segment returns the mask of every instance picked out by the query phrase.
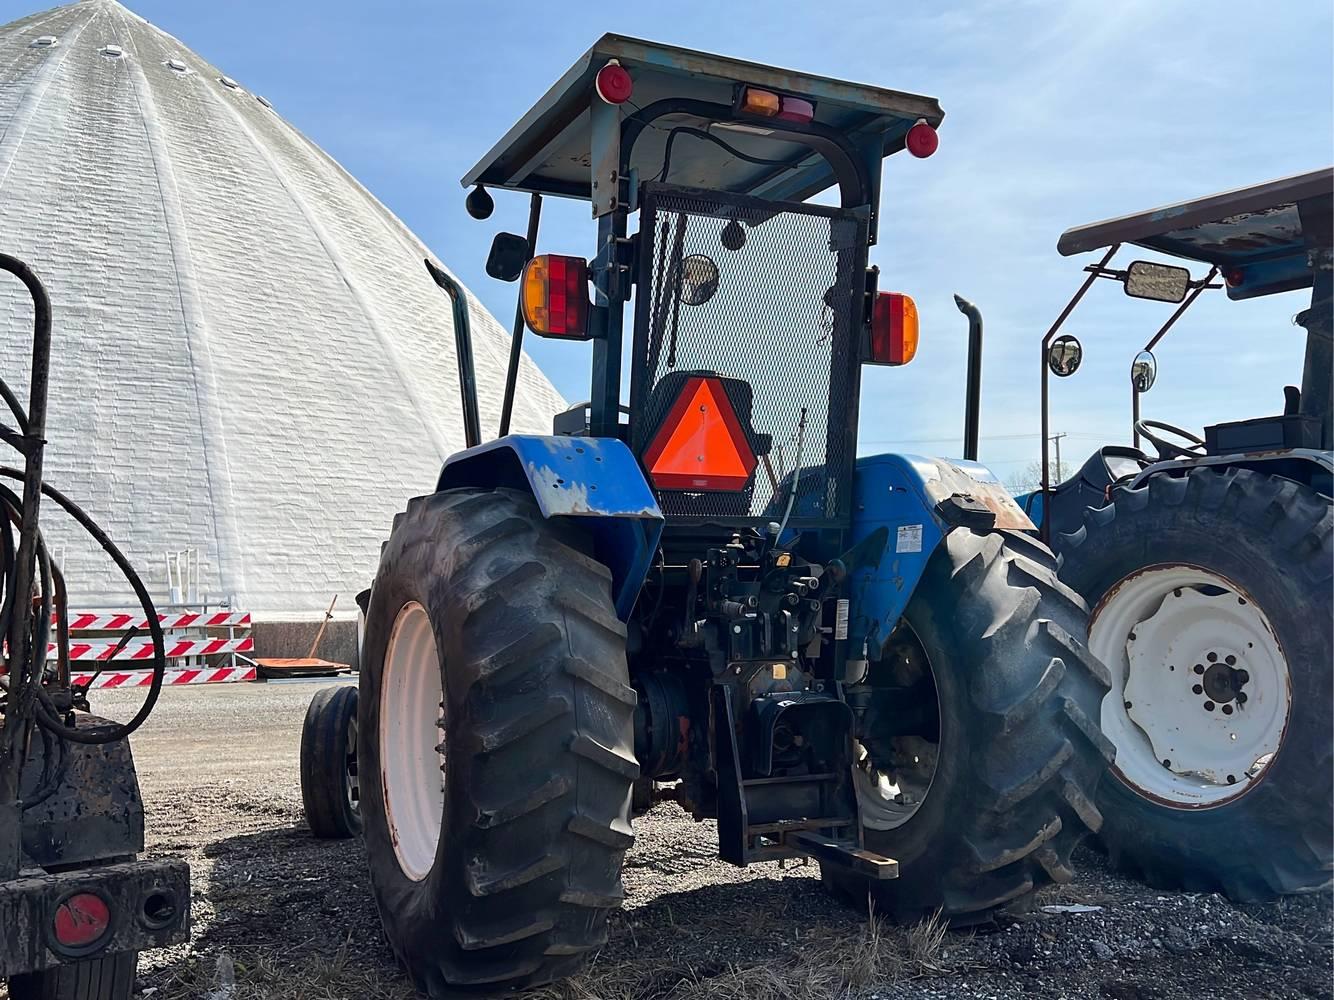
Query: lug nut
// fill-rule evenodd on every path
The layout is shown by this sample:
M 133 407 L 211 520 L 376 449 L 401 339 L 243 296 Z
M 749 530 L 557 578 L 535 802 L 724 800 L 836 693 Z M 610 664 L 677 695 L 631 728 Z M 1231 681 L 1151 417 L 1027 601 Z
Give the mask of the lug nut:
M 1201 676 L 1204 672 L 1204 667 L 1200 664 L 1196 664 L 1193 668 L 1194 673 Z
M 1205 701 L 1203 706 L 1206 711 L 1211 712 L 1214 710 L 1215 706 L 1214 702 L 1210 701 Z
M 1212 663 L 1217 661 L 1218 657 L 1215 652 L 1209 652 L 1206 657 L 1208 661 Z
M 1192 692 L 1197 695 L 1203 694 L 1203 688 L 1201 684 L 1196 684 L 1192 686 Z
M 1229 704 L 1224 704 L 1222 707 L 1222 711 L 1225 715 L 1229 715 L 1233 714 L 1233 707 Z

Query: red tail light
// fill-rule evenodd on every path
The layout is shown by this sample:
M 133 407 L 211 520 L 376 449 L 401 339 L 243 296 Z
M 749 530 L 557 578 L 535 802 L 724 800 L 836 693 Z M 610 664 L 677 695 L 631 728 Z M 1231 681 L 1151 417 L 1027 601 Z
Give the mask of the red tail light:
M 936 152 L 939 144 L 938 134 L 935 129 L 923 119 L 914 124 L 908 131 L 905 138 L 905 146 L 910 154 L 918 158 L 927 158 Z
M 56 943 L 68 952 L 86 952 L 93 950 L 108 933 L 111 917 L 108 905 L 100 895 L 85 892 L 72 895 L 65 899 L 56 910 L 51 929 Z
M 869 363 L 887 365 L 902 365 L 912 361 L 918 347 L 919 329 L 917 308 L 912 298 L 902 293 L 881 292 L 876 295 L 873 307 Z
M 621 104 L 631 97 L 633 89 L 633 83 L 628 71 L 615 60 L 611 60 L 599 70 L 595 78 L 595 86 L 598 96 L 604 101 L 610 104 Z
M 522 303 L 525 322 L 533 332 L 543 336 L 583 339 L 587 333 L 588 294 L 587 287 L 587 263 L 583 258 L 555 255 L 542 255 L 533 258 L 525 267 L 522 279 Z

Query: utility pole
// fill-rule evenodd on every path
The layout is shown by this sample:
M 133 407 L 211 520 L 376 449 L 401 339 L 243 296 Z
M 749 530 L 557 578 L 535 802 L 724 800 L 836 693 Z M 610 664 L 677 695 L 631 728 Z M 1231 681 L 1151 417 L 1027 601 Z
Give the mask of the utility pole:
M 1060 449 L 1060 439 L 1068 435 L 1066 432 L 1061 432 L 1051 435 L 1049 440 L 1053 442 L 1055 450 L 1055 483 L 1063 482 L 1063 478 Z

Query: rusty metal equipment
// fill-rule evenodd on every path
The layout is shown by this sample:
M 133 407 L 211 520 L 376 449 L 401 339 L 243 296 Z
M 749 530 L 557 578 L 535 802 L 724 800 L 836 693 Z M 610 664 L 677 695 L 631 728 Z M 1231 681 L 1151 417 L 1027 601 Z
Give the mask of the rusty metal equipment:
M 334 595 L 305 657 L 275 657 L 257 658 L 255 662 L 261 676 L 269 677 L 300 676 L 324 676 L 344 672 L 350 669 L 349 665 L 319 658 L 315 656 L 333 613 L 338 595 Z
M 118 548 L 75 502 L 42 480 L 51 335 L 51 304 L 41 280 L 21 261 L 0 253 L 0 269 L 21 280 L 33 300 L 34 330 L 27 408 L 0 377 L 0 395 L 8 407 L 14 426 L 0 425 L 0 438 L 23 456 L 23 469 L 0 468 L 0 476 L 23 481 L 22 496 L 0 486 L 0 561 L 3 596 L 0 619 L 6 654 L 0 662 L 0 979 L 8 978 L 11 997 L 84 1000 L 83 984 L 101 983 L 97 1000 L 127 1000 L 133 988 L 135 960 L 139 950 L 183 942 L 189 933 L 189 870 L 180 860 L 133 861 L 144 846 L 144 816 L 127 738 L 149 715 L 160 690 L 165 661 L 161 626 L 146 588 Z M 140 599 L 155 649 L 153 680 L 143 705 L 126 725 L 100 719 L 89 712 L 86 687 L 70 683 L 68 611 L 64 579 L 48 553 L 37 519 L 42 497 L 54 502 L 94 536 L 125 576 Z M 54 667 L 46 660 L 49 640 L 58 649 Z M 61 970 L 72 964 L 82 969 L 62 979 Z

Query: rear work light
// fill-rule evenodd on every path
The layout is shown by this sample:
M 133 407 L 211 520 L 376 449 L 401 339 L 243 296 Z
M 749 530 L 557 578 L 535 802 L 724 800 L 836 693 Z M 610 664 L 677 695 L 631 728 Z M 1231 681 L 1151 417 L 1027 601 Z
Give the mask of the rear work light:
M 522 278 L 522 309 L 526 325 L 537 335 L 574 339 L 586 339 L 588 310 L 587 263 L 584 259 L 570 256 L 543 255 L 532 258 L 525 267 Z
M 876 296 L 873 306 L 870 345 L 870 356 L 867 363 L 896 366 L 909 363 L 915 355 L 919 338 L 919 325 L 917 308 L 912 298 L 905 294 L 892 292 L 879 292 Z
M 785 95 L 755 87 L 746 86 L 742 89 L 736 106 L 740 112 L 750 115 L 805 124 L 811 122 L 814 117 L 814 102 L 803 98 Z

